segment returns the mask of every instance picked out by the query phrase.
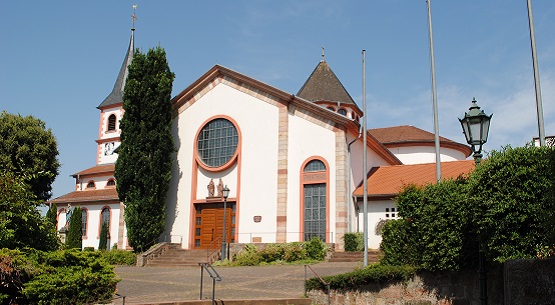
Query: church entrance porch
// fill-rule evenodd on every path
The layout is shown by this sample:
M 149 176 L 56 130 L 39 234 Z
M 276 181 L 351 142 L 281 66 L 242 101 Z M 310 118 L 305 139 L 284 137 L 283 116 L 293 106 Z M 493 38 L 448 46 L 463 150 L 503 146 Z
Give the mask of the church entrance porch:
M 224 211 L 224 205 L 222 201 L 217 203 L 195 204 L 195 211 L 194 243 L 193 246 L 194 249 L 216 249 L 220 248 L 222 244 Z M 227 243 L 235 243 L 236 209 L 236 204 L 233 202 L 227 202 L 226 207 L 226 239 Z

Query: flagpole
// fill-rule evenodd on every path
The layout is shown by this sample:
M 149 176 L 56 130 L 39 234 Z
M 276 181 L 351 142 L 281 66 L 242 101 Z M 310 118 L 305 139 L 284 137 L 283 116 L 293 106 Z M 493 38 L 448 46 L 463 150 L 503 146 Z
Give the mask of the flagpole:
M 366 267 L 368 264 L 368 208 L 367 206 L 368 194 L 367 172 L 368 174 L 367 165 L 367 123 L 368 119 L 366 103 L 366 50 L 362 50 L 362 62 L 363 94 L 363 160 L 363 216 L 363 228 L 364 250 L 363 266 Z
M 535 37 L 533 20 L 532 11 L 532 7 L 531 0 L 527 0 L 528 14 L 530 34 L 531 45 L 533 66 L 534 74 L 535 87 L 536 101 L 537 110 L 538 126 L 540 146 L 545 146 L 545 134 L 544 125 L 543 110 L 541 92 L 539 70 L 536 49 Z
M 436 180 L 439 182 L 441 179 L 441 165 L 440 148 L 439 131 L 438 114 L 437 97 L 436 86 L 435 65 L 434 54 L 433 39 L 432 26 L 431 7 L 430 0 L 426 0 L 427 3 L 428 17 L 429 39 L 430 49 L 431 77 L 432 87 L 433 114 L 434 122 L 434 137 L 435 143 L 436 165 Z

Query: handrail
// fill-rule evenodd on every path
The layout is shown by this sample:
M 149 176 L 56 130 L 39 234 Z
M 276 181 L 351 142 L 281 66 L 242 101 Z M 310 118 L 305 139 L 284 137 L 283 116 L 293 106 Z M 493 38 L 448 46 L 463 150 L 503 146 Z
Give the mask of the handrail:
M 200 267 L 201 267 L 200 286 L 200 293 L 199 300 L 202 300 L 203 294 L 203 278 L 204 270 L 206 270 L 209 275 L 212 279 L 212 305 L 216 304 L 215 303 L 215 282 L 218 281 L 222 281 L 221 277 L 213 267 L 209 264 L 203 263 L 199 263 Z
M 327 288 L 327 292 L 328 300 L 327 304 L 329 305 L 331 304 L 330 293 L 330 283 L 326 282 L 323 278 L 314 271 L 310 265 L 305 265 L 307 264 L 304 265 L 305 269 L 305 281 L 304 285 L 305 289 L 304 293 L 305 297 L 308 297 L 307 292 L 308 294 L 307 283 L 308 278 L 307 275 L 307 267 L 310 269 Z
M 221 245 L 221 242 L 223 238 L 222 236 L 218 236 L 207 246 L 206 251 L 206 257 L 208 262 L 210 262 L 210 258 L 216 253 L 219 253 L 221 259 L 222 252 L 221 254 L 221 249 L 219 245 Z

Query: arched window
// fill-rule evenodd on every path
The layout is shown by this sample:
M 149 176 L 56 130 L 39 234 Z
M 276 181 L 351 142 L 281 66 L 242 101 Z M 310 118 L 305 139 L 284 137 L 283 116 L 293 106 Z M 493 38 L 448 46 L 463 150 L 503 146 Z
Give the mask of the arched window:
M 326 108 L 332 111 L 335 112 L 335 108 L 331 106 L 329 106 Z
M 325 165 L 322 161 L 318 160 L 312 160 L 305 166 L 304 171 L 304 172 L 308 172 L 325 171 L 326 169 Z
M 116 129 L 116 116 L 115 114 L 111 114 L 108 119 L 108 122 L 107 131 L 112 131 Z
M 82 214 L 82 236 L 87 236 L 87 222 L 88 214 L 86 209 L 83 209 L 81 210 Z
M 115 180 L 113 179 L 111 179 L 107 181 L 107 186 L 115 186 L 116 184 Z
M 212 120 L 202 127 L 197 142 L 197 151 L 200 159 L 207 167 L 219 167 L 225 165 L 235 154 L 238 144 L 238 133 L 236 128 L 231 121 L 224 118 L 217 118 Z
M 86 188 L 95 188 L 95 182 L 93 181 L 89 181 L 87 184 Z
M 315 237 L 319 238 L 326 243 L 327 240 L 328 218 L 328 191 L 327 187 L 328 183 L 328 170 L 326 165 L 322 160 L 314 159 L 307 162 L 302 169 L 302 215 L 303 240 L 308 241 Z
M 338 110 L 338 113 L 342 115 L 346 116 L 347 112 L 345 109 L 342 108 Z
M 108 234 L 109 236 L 110 226 L 110 209 L 108 208 L 103 208 L 101 212 L 101 226 L 105 223 L 107 224 L 108 230 Z

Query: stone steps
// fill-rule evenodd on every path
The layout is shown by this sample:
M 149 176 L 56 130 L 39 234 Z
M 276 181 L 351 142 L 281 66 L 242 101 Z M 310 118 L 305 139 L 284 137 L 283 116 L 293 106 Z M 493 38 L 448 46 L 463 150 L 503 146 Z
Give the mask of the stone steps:
M 333 252 L 331 256 L 328 260 L 330 262 L 362 262 L 364 259 L 364 252 Z M 371 263 L 379 262 L 379 256 L 380 254 L 378 250 L 368 250 L 368 262 Z

